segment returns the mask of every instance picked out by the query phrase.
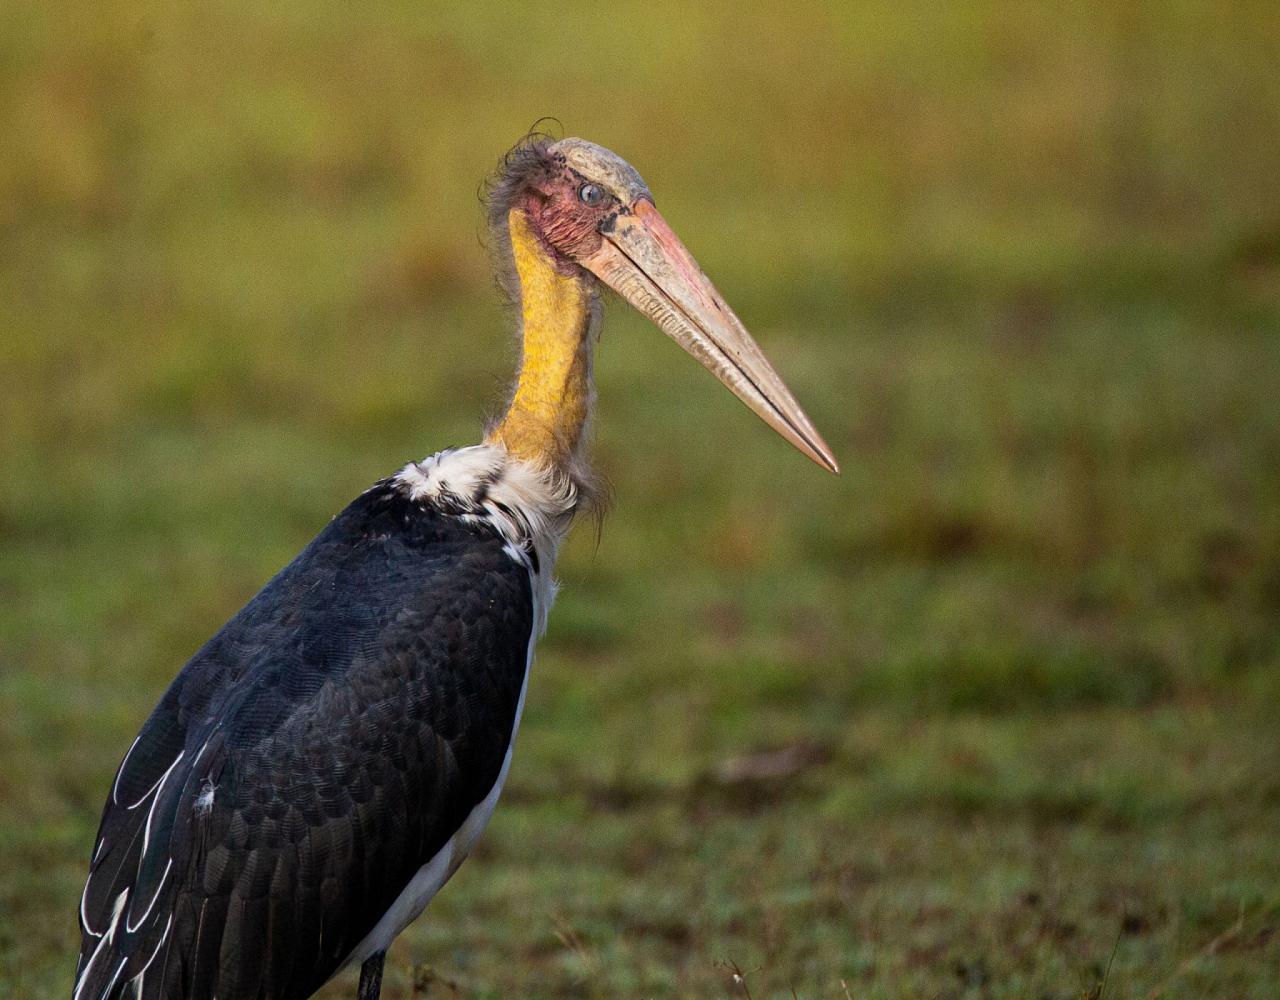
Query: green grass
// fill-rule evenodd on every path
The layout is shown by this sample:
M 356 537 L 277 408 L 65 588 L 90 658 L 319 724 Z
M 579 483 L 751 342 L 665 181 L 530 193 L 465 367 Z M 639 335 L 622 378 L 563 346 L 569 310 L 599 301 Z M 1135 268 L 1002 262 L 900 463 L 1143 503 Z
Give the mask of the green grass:
M 77 943 L 75 909 L 104 792 L 138 725 L 182 661 L 359 490 L 408 459 L 476 438 L 514 356 L 480 244 L 476 184 L 510 143 L 543 113 L 633 159 L 669 217 L 795 388 L 846 467 L 837 480 L 804 463 L 658 333 L 613 306 L 598 356 L 597 463 L 615 489 L 601 535 L 581 525 L 558 567 L 565 586 L 540 650 L 508 791 L 475 856 L 392 952 L 385 997 L 468 996 L 658 996 L 1030 998 L 1130 997 L 1272 998 L 1280 969 L 1280 173 L 1277 169 L 1280 17 L 1270 6 L 862 4 L 841 15 L 804 3 L 783 18 L 761 7 L 434 11 L 422 5 L 149 7 L 114 2 L 68 11 L 32 4 L 0 12 L 0 999 L 67 996 Z M 787 780 L 752 774 L 775 751 L 796 771 Z M 350 976 L 323 995 L 353 995 Z

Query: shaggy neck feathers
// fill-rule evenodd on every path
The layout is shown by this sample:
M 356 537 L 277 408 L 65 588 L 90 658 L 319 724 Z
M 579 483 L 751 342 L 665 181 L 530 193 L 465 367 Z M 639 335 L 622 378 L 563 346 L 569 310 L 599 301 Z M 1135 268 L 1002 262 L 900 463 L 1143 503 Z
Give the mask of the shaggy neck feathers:
M 507 214 L 511 256 L 518 284 L 522 356 L 514 392 L 507 411 L 486 436 L 486 443 L 502 445 L 509 454 L 541 469 L 573 475 L 594 395 L 591 376 L 593 335 L 600 310 L 593 282 L 583 276 L 563 273 L 532 230 L 527 215 L 517 208 Z
M 560 545 L 568 531 L 578 507 L 579 495 L 572 478 L 536 467 L 513 456 L 501 445 L 486 444 L 447 450 L 405 467 L 392 479 L 394 486 L 414 501 L 432 504 L 438 511 L 493 530 L 505 541 L 508 556 L 529 568 L 534 583 L 535 617 L 538 634 L 545 628 L 546 615 L 556 594 L 552 571 Z

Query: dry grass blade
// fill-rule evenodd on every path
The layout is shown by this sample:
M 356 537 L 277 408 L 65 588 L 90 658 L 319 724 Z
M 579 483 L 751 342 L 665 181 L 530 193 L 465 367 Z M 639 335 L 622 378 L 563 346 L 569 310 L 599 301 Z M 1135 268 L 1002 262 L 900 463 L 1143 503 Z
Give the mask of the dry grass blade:
M 716 966 L 726 971 L 729 975 L 730 994 L 744 997 L 748 1000 L 752 1000 L 752 996 L 746 980 L 746 974 L 741 969 L 736 962 L 730 959 L 717 962 Z
M 577 931 L 561 918 L 553 915 L 551 919 L 555 927 L 555 933 L 556 937 L 564 947 L 575 955 L 582 965 L 585 973 L 589 976 L 595 969 L 595 960 Z
M 1197 951 L 1182 961 L 1172 974 L 1146 994 L 1145 1000 L 1157 1000 L 1180 978 L 1192 969 L 1197 963 L 1213 954 L 1242 933 L 1244 925 L 1243 907 L 1235 922 Z

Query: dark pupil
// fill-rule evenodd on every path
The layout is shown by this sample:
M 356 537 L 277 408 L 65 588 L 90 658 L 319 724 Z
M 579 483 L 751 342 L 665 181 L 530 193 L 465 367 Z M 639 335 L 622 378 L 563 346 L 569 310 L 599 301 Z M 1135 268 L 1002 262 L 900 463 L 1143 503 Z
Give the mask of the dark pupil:
M 590 184 L 584 184 L 579 191 L 580 199 L 585 203 L 593 206 L 599 203 L 603 196 L 601 189 L 594 185 Z

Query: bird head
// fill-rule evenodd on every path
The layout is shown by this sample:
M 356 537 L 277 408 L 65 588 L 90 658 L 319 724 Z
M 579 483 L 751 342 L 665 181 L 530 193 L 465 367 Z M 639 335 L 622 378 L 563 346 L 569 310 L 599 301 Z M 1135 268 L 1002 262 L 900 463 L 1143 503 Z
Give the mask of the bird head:
M 522 212 L 533 234 L 561 273 L 574 273 L 608 286 L 655 324 L 712 373 L 781 436 L 814 461 L 833 472 L 839 472 L 833 453 L 746 329 L 656 208 L 654 198 L 638 172 L 614 152 L 577 137 L 551 142 L 535 142 L 519 147 L 507 158 L 494 208 Z

